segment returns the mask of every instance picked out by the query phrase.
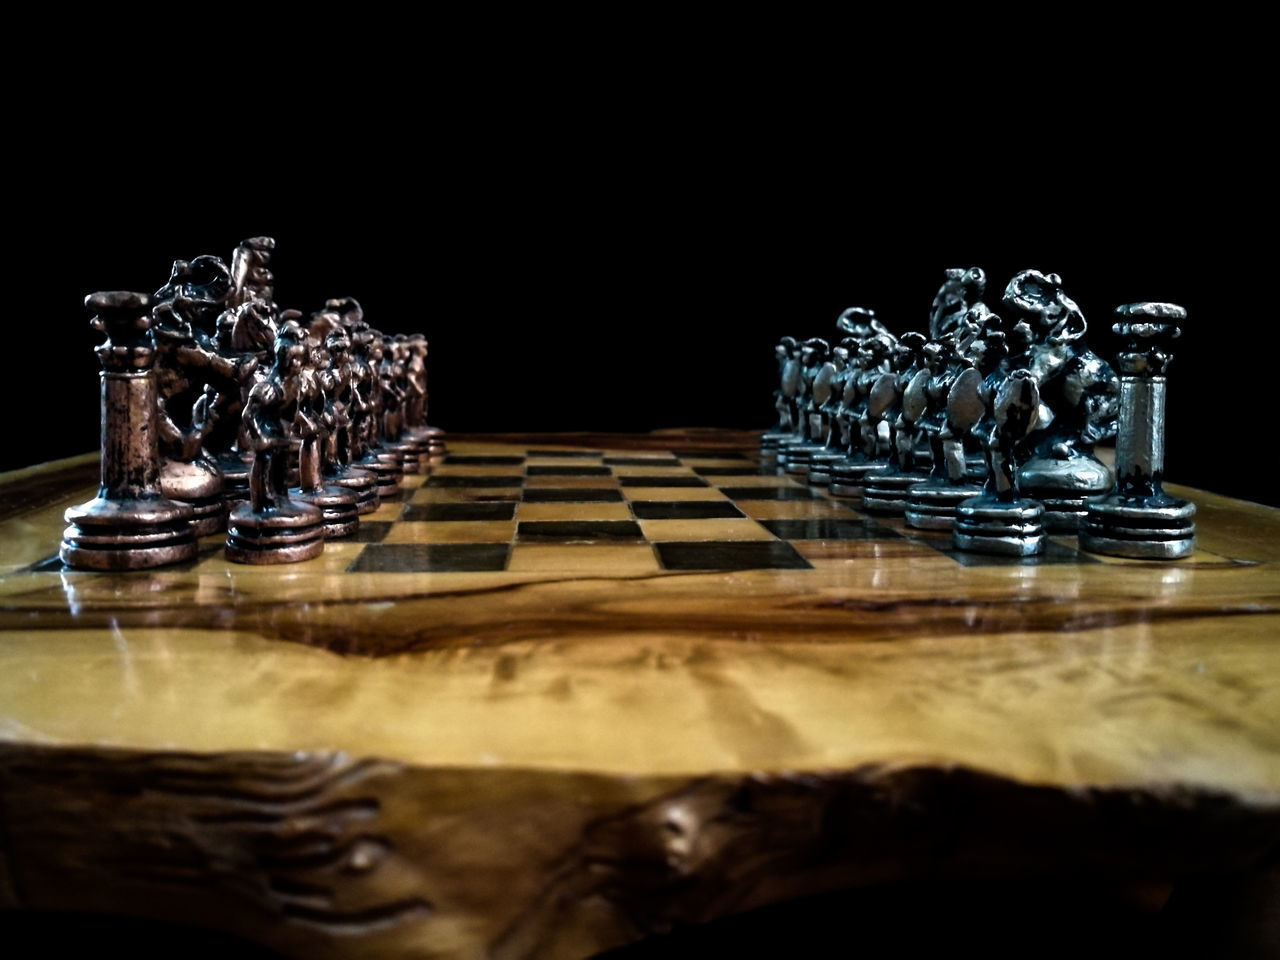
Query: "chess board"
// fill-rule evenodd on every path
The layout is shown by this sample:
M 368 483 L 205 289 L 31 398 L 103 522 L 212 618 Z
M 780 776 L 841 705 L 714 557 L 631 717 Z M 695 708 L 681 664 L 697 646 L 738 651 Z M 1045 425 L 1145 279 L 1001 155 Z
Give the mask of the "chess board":
M 96 457 L 0 476 L 0 907 L 137 912 L 232 930 L 290 956 L 474 955 L 577 957 L 657 931 L 832 888 L 943 872 L 1021 877 L 1057 872 L 1103 886 L 1214 875 L 1251 877 L 1275 847 L 1280 811 L 1280 511 L 1195 491 L 1200 552 L 1173 563 L 1090 556 L 1060 536 L 1043 556 L 1023 560 L 954 552 L 949 537 L 866 513 L 758 460 L 749 435 L 451 437 L 449 456 L 362 520 L 359 534 L 302 563 L 258 567 L 228 563 L 215 535 L 187 565 L 115 574 L 63 570 L 55 557 L 64 509 L 93 495 Z M 172 850 L 192 852 L 199 890 L 171 871 Z
M 427 474 L 406 474 L 396 495 L 363 519 L 355 537 L 327 542 L 323 556 L 303 563 L 252 568 L 253 576 L 295 576 L 308 573 L 413 574 L 485 573 L 634 575 L 672 573 L 837 569 L 862 559 L 889 558 L 930 563 L 942 558 L 965 567 L 1120 564 L 1137 562 L 1082 552 L 1073 536 L 1051 536 L 1041 556 L 1013 558 L 954 550 L 950 534 L 910 528 L 902 518 L 873 514 L 765 461 L 750 450 L 631 450 L 455 441 L 446 459 Z M 250 574 L 244 567 L 221 559 L 221 535 L 204 538 L 198 560 L 169 569 L 201 573 Z M 1201 550 L 1178 568 L 1247 563 L 1251 561 Z M 52 555 L 32 565 L 34 572 L 60 571 L 62 564 Z

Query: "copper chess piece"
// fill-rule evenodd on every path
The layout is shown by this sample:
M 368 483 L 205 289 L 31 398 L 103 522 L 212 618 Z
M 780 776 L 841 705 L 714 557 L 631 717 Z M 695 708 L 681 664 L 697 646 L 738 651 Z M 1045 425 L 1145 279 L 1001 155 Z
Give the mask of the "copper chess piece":
M 227 558 L 235 562 L 258 564 L 288 563 L 313 558 L 324 550 L 324 519 L 318 507 L 289 499 L 287 477 L 291 451 L 292 420 L 297 415 L 298 375 L 305 361 L 306 347 L 301 329 L 292 320 L 281 327 L 275 339 L 275 360 L 269 375 L 250 390 L 243 413 L 244 433 L 254 454 L 249 473 L 249 502 L 238 505 L 228 517 Z
M 164 498 L 160 488 L 160 459 L 157 440 L 157 388 L 153 367 L 155 354 L 151 312 L 152 298 L 144 293 L 118 291 L 93 293 L 84 302 L 94 313 L 93 327 L 106 333 L 107 339 L 96 349 L 101 365 L 101 484 L 95 499 L 65 511 L 68 523 L 58 555 L 68 567 L 97 570 L 129 570 L 150 568 L 192 559 L 197 555 L 197 544 L 191 525 L 192 507 Z

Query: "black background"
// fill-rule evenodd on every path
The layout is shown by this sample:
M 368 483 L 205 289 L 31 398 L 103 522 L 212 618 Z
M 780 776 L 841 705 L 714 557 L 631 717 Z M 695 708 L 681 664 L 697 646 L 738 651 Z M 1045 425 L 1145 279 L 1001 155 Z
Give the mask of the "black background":
M 371 323 L 390 332 L 424 330 L 430 340 L 431 421 L 451 431 L 648 430 L 674 426 L 765 427 L 773 420 L 774 343 L 782 334 L 831 336 L 839 310 L 856 304 L 874 307 L 894 332 L 923 327 L 944 267 L 982 265 L 994 309 L 1010 275 L 1026 266 L 1059 273 L 1089 320 L 1091 345 L 1110 358 L 1112 308 L 1134 300 L 1170 300 L 1191 313 L 1170 379 L 1167 474 L 1173 480 L 1274 504 L 1268 422 L 1274 402 L 1267 237 L 1275 227 L 1260 154 L 1234 100 L 1181 86 L 1113 87 L 1084 102 L 971 96 L 940 81 L 921 99 L 857 75 L 819 101 L 801 83 L 780 87 L 747 75 L 658 84 L 597 62 L 542 66 L 486 87 L 479 76 L 449 76 L 422 101 L 329 80 L 313 90 L 269 93 L 213 124 L 207 95 L 192 91 L 152 100 L 152 86 L 78 101 L 29 143 L 26 177 L 14 195 L 9 436 L 0 466 L 10 468 L 95 448 L 97 440 L 96 364 L 82 298 L 96 289 L 155 290 L 175 258 L 230 251 L 245 236 L 274 235 L 277 302 L 311 312 L 330 296 L 356 295 Z

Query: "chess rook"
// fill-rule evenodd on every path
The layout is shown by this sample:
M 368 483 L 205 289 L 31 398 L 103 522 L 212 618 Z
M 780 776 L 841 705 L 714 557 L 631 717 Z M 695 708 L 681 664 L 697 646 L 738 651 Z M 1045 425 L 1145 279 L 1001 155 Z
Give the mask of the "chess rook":
M 101 363 L 101 485 L 96 498 L 66 511 L 65 518 L 68 523 L 58 555 L 68 567 L 98 570 L 144 569 L 190 559 L 196 556 L 197 545 L 191 524 L 194 514 L 190 506 L 164 498 L 160 486 L 160 461 L 157 437 L 157 390 L 153 368 L 155 352 L 151 326 L 151 297 L 142 293 L 116 291 L 91 294 L 84 302 L 95 315 L 93 325 L 108 336 L 96 351 Z
M 1117 481 L 1115 493 L 1090 507 L 1079 537 L 1082 548 L 1091 552 L 1134 558 L 1175 559 L 1189 556 L 1195 551 L 1195 506 L 1188 501 L 1168 496 L 1163 489 L 1166 370 L 1172 358 L 1171 345 L 1181 332 L 1177 324 L 1187 318 L 1185 309 L 1175 304 L 1142 302 L 1118 306 L 1114 332 L 1125 341 L 1116 361 L 1120 374 L 1120 407 L 1115 470 Z

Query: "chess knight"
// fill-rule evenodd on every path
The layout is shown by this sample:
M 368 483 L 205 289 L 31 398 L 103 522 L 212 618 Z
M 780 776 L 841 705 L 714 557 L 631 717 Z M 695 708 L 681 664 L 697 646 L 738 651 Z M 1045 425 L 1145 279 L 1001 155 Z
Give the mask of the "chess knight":
M 1120 381 L 1111 367 L 1084 344 L 1087 323 L 1078 305 L 1065 294 L 1060 276 L 1026 269 L 1013 277 L 1003 295 L 1004 316 L 1012 324 L 1025 323 L 1031 334 L 1025 348 L 1009 358 L 1010 368 L 1027 368 L 1038 389 L 1040 404 L 1034 428 L 1020 445 L 1019 487 L 1028 495 L 1044 503 L 1048 530 L 1074 532 L 1085 514 L 1088 502 L 1110 492 L 1115 480 L 1110 470 L 1092 454 L 1095 443 L 1116 436 Z

